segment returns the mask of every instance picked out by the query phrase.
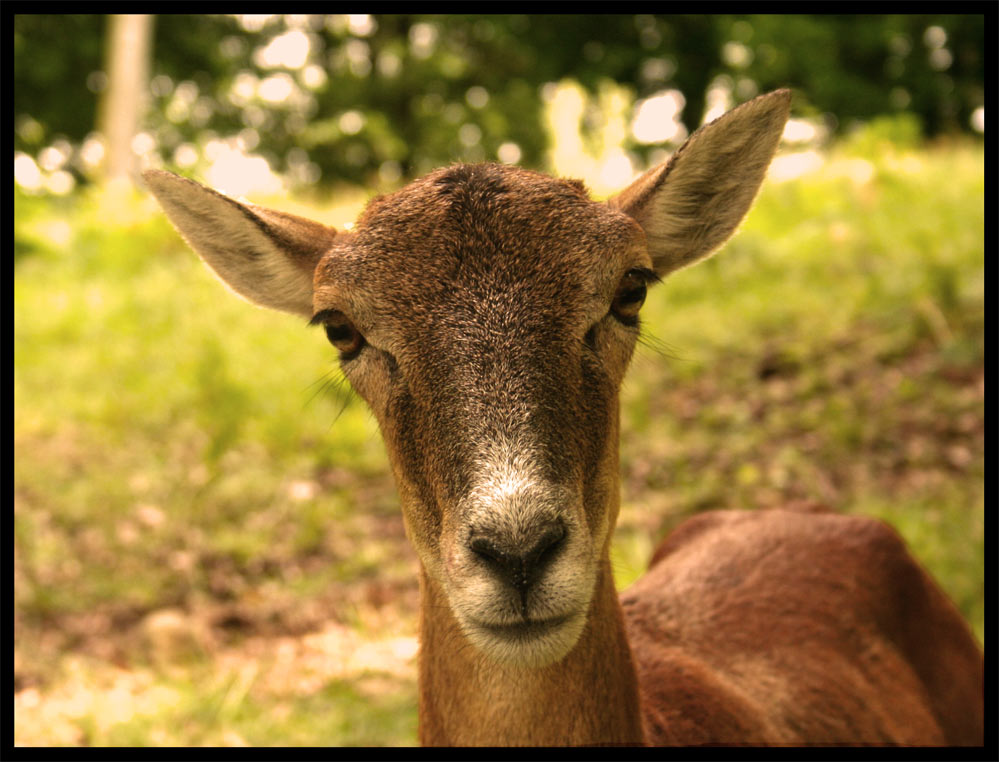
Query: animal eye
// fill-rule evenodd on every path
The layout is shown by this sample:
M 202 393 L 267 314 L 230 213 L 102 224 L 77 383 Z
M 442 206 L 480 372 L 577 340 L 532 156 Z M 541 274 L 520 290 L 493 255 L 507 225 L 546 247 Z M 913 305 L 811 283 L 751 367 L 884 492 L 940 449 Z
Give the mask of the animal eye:
M 352 359 L 363 347 L 365 343 L 364 337 L 353 324 L 341 313 L 332 313 L 326 317 L 323 323 L 326 335 L 329 341 L 341 354 L 342 359 L 347 360 Z
M 626 273 L 619 286 L 611 306 L 611 311 L 617 319 L 626 325 L 633 326 L 637 324 L 638 314 L 645 300 L 647 288 L 646 284 L 648 277 L 644 270 L 631 270 Z

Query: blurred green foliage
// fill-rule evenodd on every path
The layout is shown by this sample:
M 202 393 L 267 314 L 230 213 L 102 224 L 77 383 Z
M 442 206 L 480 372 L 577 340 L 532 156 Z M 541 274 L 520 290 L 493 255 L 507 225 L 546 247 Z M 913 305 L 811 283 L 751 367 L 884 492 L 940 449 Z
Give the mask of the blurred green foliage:
M 795 87 L 801 113 L 822 116 L 835 132 L 881 115 L 906 111 L 917 115 L 926 135 L 969 130 L 970 114 L 984 104 L 984 17 L 979 15 L 522 15 L 477 15 L 275 16 L 259 18 L 210 15 L 163 14 L 155 18 L 150 111 L 146 122 L 161 155 L 170 161 L 181 145 L 203 146 L 213 138 L 240 135 L 278 171 L 300 184 L 348 182 L 370 185 L 414 176 L 451 161 L 496 160 L 501 145 L 515 143 L 520 164 L 545 166 L 545 132 L 540 128 L 543 86 L 570 76 L 594 93 L 605 80 L 627 86 L 638 99 L 669 89 L 679 89 L 687 103 L 682 116 L 689 131 L 700 124 L 710 87 L 720 85 L 740 101 L 776 87 Z M 100 75 L 105 17 L 90 15 L 20 15 L 14 17 L 15 149 L 34 155 L 61 135 L 77 145 L 94 129 L 95 99 L 107 84 Z M 299 61 L 269 62 L 263 51 L 281 38 L 307 55 Z M 273 77 L 272 85 L 289 93 L 270 101 L 250 92 L 263 81 Z M 653 149 L 630 139 L 627 148 L 641 159 Z

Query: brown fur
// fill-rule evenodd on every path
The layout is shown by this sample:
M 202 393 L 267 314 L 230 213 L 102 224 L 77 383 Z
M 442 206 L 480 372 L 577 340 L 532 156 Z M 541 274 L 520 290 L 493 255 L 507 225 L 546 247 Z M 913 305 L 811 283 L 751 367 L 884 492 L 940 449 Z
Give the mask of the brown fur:
M 420 681 L 420 740 L 423 745 L 519 745 L 550 746 L 579 744 L 581 740 L 606 744 L 636 744 L 642 737 L 636 674 L 609 568 L 604 568 L 586 628 L 573 652 L 556 665 L 530 670 L 507 667 L 485 660 L 469 647 L 441 599 L 424 575 L 421 638 Z M 585 690 L 569 693 L 570 686 L 586 686 Z M 611 616 L 599 614 L 605 609 Z
M 645 705 L 666 708 L 647 716 L 649 738 L 656 743 L 884 743 L 973 745 L 983 743 L 982 655 L 959 613 L 911 557 L 896 533 L 883 523 L 864 517 L 780 511 L 707 513 L 691 519 L 664 541 L 649 572 L 622 596 L 630 640 L 638 663 Z M 671 644 L 670 659 L 657 653 L 654 642 Z
M 421 559 L 420 740 L 426 745 L 531 744 L 870 743 L 973 744 L 982 742 L 982 655 L 960 616 L 885 525 L 803 506 L 793 511 L 706 514 L 686 522 L 658 548 L 648 574 L 617 599 L 610 574 L 609 545 L 618 510 L 618 391 L 635 345 L 641 284 L 706 257 L 732 233 L 754 199 L 788 114 L 789 93 L 783 90 L 751 101 L 695 133 L 670 161 L 647 172 L 608 204 L 593 203 L 582 185 L 503 165 L 460 165 L 435 172 L 392 194 L 373 200 L 350 234 L 295 217 L 237 202 L 165 172 L 149 172 L 146 180 L 183 236 L 234 290 L 257 303 L 326 321 L 331 342 L 340 341 L 342 371 L 378 419 L 397 481 L 408 535 Z

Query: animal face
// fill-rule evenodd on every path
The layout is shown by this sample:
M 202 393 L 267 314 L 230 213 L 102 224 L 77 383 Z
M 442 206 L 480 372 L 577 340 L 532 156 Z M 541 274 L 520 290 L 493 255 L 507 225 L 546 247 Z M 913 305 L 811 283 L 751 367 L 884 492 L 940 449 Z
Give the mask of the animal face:
M 321 259 L 315 272 L 314 309 L 340 349 L 344 373 L 378 418 L 403 495 L 407 528 L 427 571 L 443 588 L 463 629 L 475 643 L 503 658 L 518 661 L 560 657 L 575 640 L 571 633 L 583 624 L 596 570 L 616 514 L 617 394 L 638 333 L 638 314 L 648 281 L 655 278 L 640 226 L 626 214 L 589 199 L 582 185 L 511 167 L 482 165 L 444 169 L 370 205 L 351 235 L 343 238 Z M 519 634 L 524 621 L 551 637 L 526 639 Z
M 399 191 L 373 200 L 350 234 L 284 213 L 244 204 L 166 172 L 150 171 L 144 176 L 175 225 L 218 275 L 239 293 L 257 303 L 311 317 L 338 350 L 344 374 L 378 419 L 398 483 L 408 534 L 419 555 L 434 600 L 442 600 L 470 643 L 498 662 L 537 667 L 556 661 L 572 649 L 584 628 L 598 573 L 608 562 L 608 541 L 618 514 L 618 392 L 639 331 L 639 313 L 649 283 L 706 256 L 728 238 L 751 205 L 788 116 L 789 92 L 780 91 L 752 100 L 696 132 L 667 163 L 652 168 L 609 202 L 592 202 L 581 183 L 501 165 L 461 165 L 434 172 Z

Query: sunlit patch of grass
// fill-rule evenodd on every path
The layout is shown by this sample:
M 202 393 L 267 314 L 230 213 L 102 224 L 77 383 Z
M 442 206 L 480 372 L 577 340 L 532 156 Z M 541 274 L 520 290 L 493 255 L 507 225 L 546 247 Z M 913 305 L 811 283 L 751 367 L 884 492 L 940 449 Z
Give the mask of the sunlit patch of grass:
M 44 700 L 36 689 L 21 692 L 15 700 L 14 733 L 22 745 L 141 747 L 145 746 L 323 746 L 333 744 L 351 746 L 402 746 L 415 744 L 415 687 L 410 679 L 369 671 L 343 679 L 302 683 L 309 690 L 293 690 L 271 682 L 252 661 L 235 666 L 206 663 L 174 664 L 166 670 L 139 668 L 124 670 L 88 660 L 74 659 L 64 664 L 65 674 L 73 680 L 59 684 Z

